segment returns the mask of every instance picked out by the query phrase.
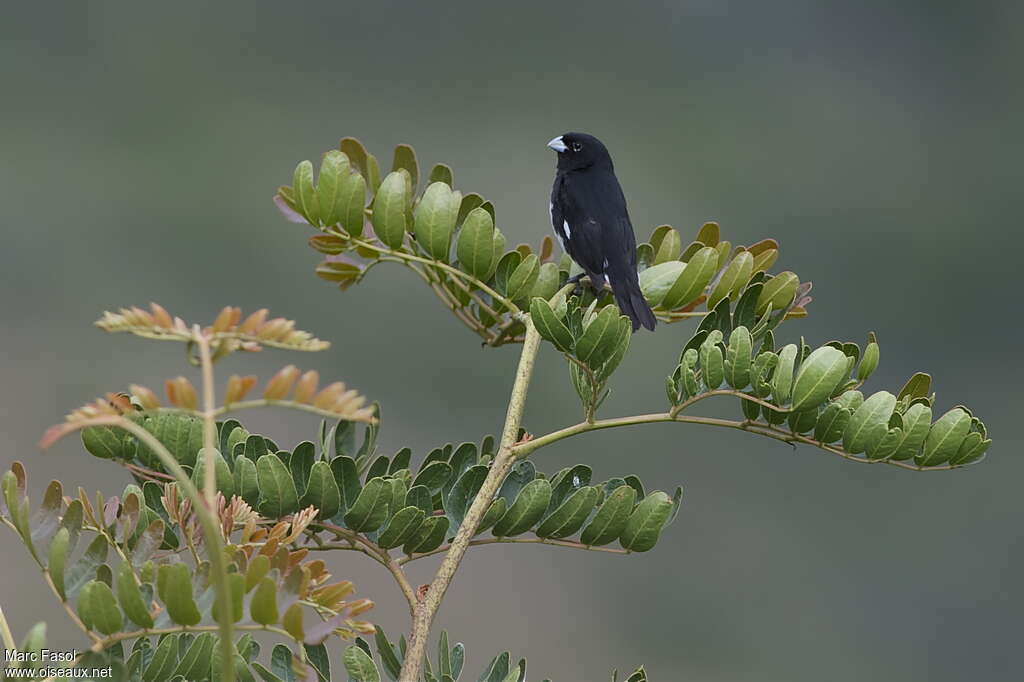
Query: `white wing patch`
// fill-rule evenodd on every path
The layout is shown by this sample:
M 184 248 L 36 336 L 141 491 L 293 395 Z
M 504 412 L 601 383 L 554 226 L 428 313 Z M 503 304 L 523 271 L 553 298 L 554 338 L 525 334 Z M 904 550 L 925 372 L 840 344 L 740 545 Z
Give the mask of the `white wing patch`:
M 564 235 L 566 239 L 571 239 L 571 232 L 570 227 L 567 221 L 563 220 L 563 227 Z

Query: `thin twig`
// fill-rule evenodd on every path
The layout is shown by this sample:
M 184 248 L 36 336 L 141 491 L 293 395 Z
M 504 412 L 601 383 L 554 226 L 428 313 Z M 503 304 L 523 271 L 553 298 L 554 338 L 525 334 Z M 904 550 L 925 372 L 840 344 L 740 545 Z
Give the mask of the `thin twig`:
M 561 547 L 619 554 L 630 554 L 628 550 L 610 547 L 592 546 L 577 542 L 564 540 L 544 538 L 502 538 L 495 537 L 469 541 L 469 546 L 480 546 L 484 545 L 517 543 L 524 544 L 540 544 Z M 400 558 L 396 561 L 401 565 L 423 558 L 448 551 L 451 545 L 444 545 L 434 550 Z

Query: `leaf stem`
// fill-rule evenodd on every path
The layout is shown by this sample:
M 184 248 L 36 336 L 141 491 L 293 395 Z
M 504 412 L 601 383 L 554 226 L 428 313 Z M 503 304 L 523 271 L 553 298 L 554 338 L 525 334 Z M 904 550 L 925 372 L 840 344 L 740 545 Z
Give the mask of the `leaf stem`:
M 415 592 L 401 567 L 401 563 L 397 561 L 383 548 L 358 533 L 346 528 L 327 522 L 315 522 L 319 526 L 350 542 L 349 546 L 330 543 L 322 543 L 315 547 L 307 548 L 313 550 L 341 549 L 359 551 L 365 554 L 379 563 L 389 570 L 399 586 L 409 606 L 411 614 L 415 614 L 418 601 Z
M 946 471 L 970 465 L 922 467 L 912 463 L 883 459 L 870 459 L 853 455 L 838 448 L 803 435 L 780 429 L 766 423 L 747 421 L 739 421 L 707 417 L 681 415 L 665 412 L 584 422 L 555 431 L 515 446 L 513 453 L 517 459 L 526 457 L 538 449 L 567 438 L 586 432 L 623 426 L 663 422 L 690 423 L 734 429 L 765 436 L 792 445 L 798 443 L 812 446 L 854 462 L 869 464 L 886 464 L 913 471 Z M 703 395 L 705 396 L 737 393 L 730 391 L 718 391 Z
M 482 282 L 471 275 L 440 261 L 433 260 L 401 251 L 375 245 L 364 240 L 349 236 L 350 241 L 355 244 L 371 250 L 407 261 L 414 261 L 441 269 L 476 286 L 489 295 L 495 300 L 500 301 L 505 308 L 514 315 L 521 312 L 519 308 L 509 300 L 502 296 Z
M 484 538 L 470 541 L 468 546 L 477 546 L 514 543 L 527 544 L 542 544 L 552 546 L 620 554 L 630 554 L 628 550 L 610 547 L 590 546 L 577 542 L 565 540 L 545 538 Z M 450 550 L 450 545 L 444 545 L 434 550 L 400 558 L 396 561 L 401 565 L 413 561 Z
M 516 459 L 514 450 L 524 410 L 527 393 L 540 342 L 540 336 L 529 317 L 524 315 L 526 328 L 525 337 L 508 407 L 499 448 L 479 492 L 474 498 L 432 582 L 415 610 L 408 648 L 399 678 L 404 681 L 420 680 L 422 674 L 422 667 L 431 625 L 442 600 L 489 505 Z

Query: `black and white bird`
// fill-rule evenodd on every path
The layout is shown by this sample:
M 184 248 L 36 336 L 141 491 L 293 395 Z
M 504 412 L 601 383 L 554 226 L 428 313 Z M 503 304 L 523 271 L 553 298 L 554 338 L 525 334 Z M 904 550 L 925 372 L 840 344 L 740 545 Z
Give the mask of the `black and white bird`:
M 655 316 L 643 296 L 638 282 L 635 233 L 631 224 L 624 195 L 615 174 L 611 157 L 603 143 L 591 135 L 571 132 L 554 138 L 547 145 L 558 153 L 557 171 L 552 190 L 550 208 L 553 229 L 563 249 L 582 269 L 596 291 L 600 292 L 607 280 L 619 309 L 631 319 L 634 332 L 641 326 L 653 330 L 656 324 Z

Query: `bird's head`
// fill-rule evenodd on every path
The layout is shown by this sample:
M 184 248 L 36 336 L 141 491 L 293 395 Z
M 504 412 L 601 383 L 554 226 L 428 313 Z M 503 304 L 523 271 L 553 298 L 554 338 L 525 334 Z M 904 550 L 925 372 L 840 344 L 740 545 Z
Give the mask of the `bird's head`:
M 558 152 L 558 170 L 580 170 L 595 166 L 612 167 L 612 162 L 608 150 L 600 140 L 589 134 L 574 132 L 569 132 L 554 138 L 548 143 L 548 147 Z

